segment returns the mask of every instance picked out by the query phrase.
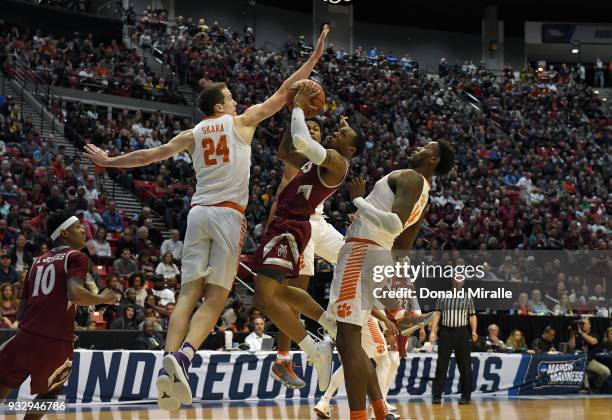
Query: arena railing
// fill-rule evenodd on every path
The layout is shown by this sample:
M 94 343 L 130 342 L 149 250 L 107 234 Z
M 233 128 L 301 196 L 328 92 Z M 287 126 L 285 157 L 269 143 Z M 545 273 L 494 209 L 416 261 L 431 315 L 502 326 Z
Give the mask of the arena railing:
M 40 108 L 33 106 L 36 113 L 40 118 L 40 129 L 42 133 L 45 121 L 49 124 L 49 128 L 53 131 L 57 129 L 64 129 L 64 132 L 69 131 L 71 136 L 75 136 L 81 144 L 83 141 L 82 137 L 70 127 L 66 126 L 56 113 L 61 111 L 62 96 L 58 93 L 34 71 L 30 69 L 23 57 L 19 56 L 15 58 L 15 65 L 13 74 L 13 78 L 20 87 L 19 92 L 19 100 L 22 111 L 26 100 L 26 95 L 29 94 L 40 103 Z M 51 107 L 54 102 L 58 104 L 58 108 L 55 113 Z

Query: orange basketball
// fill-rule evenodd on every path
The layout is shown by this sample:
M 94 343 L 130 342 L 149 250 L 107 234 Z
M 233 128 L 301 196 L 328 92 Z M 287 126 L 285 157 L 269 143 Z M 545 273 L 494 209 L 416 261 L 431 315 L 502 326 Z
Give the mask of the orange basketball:
M 315 81 L 308 79 L 303 79 L 293 84 L 289 91 L 287 95 L 287 105 L 290 111 L 293 109 L 293 102 L 296 94 L 302 84 L 306 84 L 312 86 L 317 92 L 318 90 L 318 95 L 312 99 L 311 104 L 313 106 L 317 109 L 312 111 L 308 110 L 305 110 L 305 117 L 310 118 L 314 117 L 319 114 L 320 114 L 323 109 L 325 102 L 325 93 L 323 89 L 320 84 Z

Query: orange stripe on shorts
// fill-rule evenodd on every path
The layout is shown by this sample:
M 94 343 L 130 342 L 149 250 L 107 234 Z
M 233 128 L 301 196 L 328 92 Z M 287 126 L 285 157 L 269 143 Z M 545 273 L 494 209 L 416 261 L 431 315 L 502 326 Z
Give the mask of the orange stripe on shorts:
M 368 317 L 368 326 L 374 342 L 377 344 L 384 344 L 380 331 L 380 329 L 375 321 L 370 317 L 369 319 Z
M 365 259 L 366 252 L 368 245 L 367 243 L 356 243 L 353 247 L 347 261 L 341 282 L 340 292 L 336 302 L 352 299 L 356 297 L 357 285 Z

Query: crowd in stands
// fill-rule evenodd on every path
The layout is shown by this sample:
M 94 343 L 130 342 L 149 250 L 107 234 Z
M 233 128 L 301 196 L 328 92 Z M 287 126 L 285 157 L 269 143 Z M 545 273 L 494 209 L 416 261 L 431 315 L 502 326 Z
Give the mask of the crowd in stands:
M 517 296 L 513 312 L 522 315 L 579 315 L 610 316 L 609 286 L 604 280 L 612 265 L 608 258 L 587 261 L 589 278 L 566 266 L 535 266 L 527 253 L 539 250 L 612 250 L 611 158 L 612 114 L 600 97 L 580 81 L 580 72 L 562 69 L 543 73 L 529 68 L 517 75 L 510 68 L 499 77 L 476 65 L 450 66 L 442 59 L 437 75 L 426 74 L 404 61 L 363 52 L 351 56 L 329 48 L 318 66 L 315 76 L 325 88 L 328 100 L 320 119 L 325 136 L 335 130 L 340 115 L 348 115 L 350 123 L 362 129 L 367 140 L 367 153 L 353 161 L 350 176 L 363 176 L 370 188 L 382 175 L 404 166 L 413 149 L 432 140 L 447 139 L 457 148 L 457 166 L 447 178 L 434 180 L 432 199 L 423 232 L 414 245 L 417 250 L 446 252 L 457 262 L 452 250 L 525 250 L 505 262 L 502 267 L 488 270 L 486 279 L 526 283 L 524 292 Z M 142 329 L 145 333 L 139 345 L 150 349 L 163 344 L 163 337 L 154 334 L 165 329 L 180 289 L 180 257 L 193 186 L 193 172 L 187 152 L 162 163 L 133 170 L 108 171 L 108 175 L 133 188 L 148 206 L 140 215 L 128 215 L 117 210 L 91 169 L 56 145 L 52 137 L 43 137 L 10 97 L 0 105 L 0 148 L 3 152 L 0 170 L 0 242 L 4 251 L 0 258 L 0 309 L 4 326 L 15 328 L 14 314 L 25 272 L 33 257 L 48 249 L 44 220 L 49 211 L 68 207 L 80 217 L 88 233 L 87 249 L 94 263 L 87 279 L 91 289 L 111 288 L 117 295 L 117 304 L 96 308 L 81 308 L 77 323 L 82 328 Z M 254 48 L 251 28 L 240 34 L 218 25 L 179 19 L 173 27 L 144 18 L 132 38 L 143 48 L 158 48 L 182 82 L 200 86 L 214 80 L 227 80 L 238 103 L 238 113 L 268 97 L 291 71 L 308 48 L 302 41 L 288 41 L 280 54 Z M 87 104 L 67 103 L 62 110 L 66 123 L 78 136 L 71 139 L 79 146 L 88 141 L 117 154 L 164 144 L 192 123 L 161 113 L 121 112 L 109 118 Z M 246 214 L 249 230 L 243 253 L 253 252 L 264 230 L 267 215 L 278 187 L 282 165 L 275 156 L 278 143 L 290 120 L 287 110 L 263 122 L 254 140 L 250 199 Z M 85 49 L 95 55 L 91 62 L 123 60 L 128 73 L 139 60 L 117 44 L 95 48 L 91 39 L 79 38 L 68 42 L 10 33 L 0 39 L 8 74 L 15 54 L 26 57 L 36 72 L 49 54 L 45 49 L 66 45 L 65 56 L 80 57 Z M 218 324 L 219 329 L 248 333 L 260 324 L 261 313 L 232 294 Z M 342 190 L 324 204 L 330 223 L 344 233 L 353 208 Z M 518 350 L 527 348 L 519 330 L 509 334 L 505 343 L 491 329 L 490 341 Z M 152 223 L 152 210 L 164 216 L 166 225 L 174 230 L 166 241 Z M 61 85 L 61 73 L 44 70 L 39 75 Z M 531 345 L 532 349 L 546 348 L 551 331 L 545 331 L 542 340 Z M 475 100 L 478 110 L 462 98 L 468 95 Z M 317 271 L 331 269 L 322 262 Z
M 89 11 L 91 0 L 29 0 L 36 5 L 50 6 L 56 8 L 64 9 L 75 12 L 85 12 Z
M 172 79 L 153 73 L 141 55 L 133 48 L 129 48 L 119 41 L 113 40 L 109 43 L 97 42 L 91 34 L 82 34 L 75 32 L 72 38 L 56 37 L 38 30 L 34 34 L 20 32 L 16 27 L 7 32 L 0 33 L 0 64 L 6 74 L 13 75 L 24 66 L 31 76 L 46 84 L 121 96 L 173 103 L 183 103 L 184 99 L 177 93 L 176 86 Z

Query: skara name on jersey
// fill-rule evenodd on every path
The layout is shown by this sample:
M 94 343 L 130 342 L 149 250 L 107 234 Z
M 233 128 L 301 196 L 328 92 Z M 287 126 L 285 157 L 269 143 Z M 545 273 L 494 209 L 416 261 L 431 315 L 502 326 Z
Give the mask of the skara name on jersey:
M 202 128 L 202 132 L 205 134 L 213 133 L 218 132 L 223 132 L 224 130 L 224 125 L 222 124 L 216 124 L 214 125 L 204 125 Z

